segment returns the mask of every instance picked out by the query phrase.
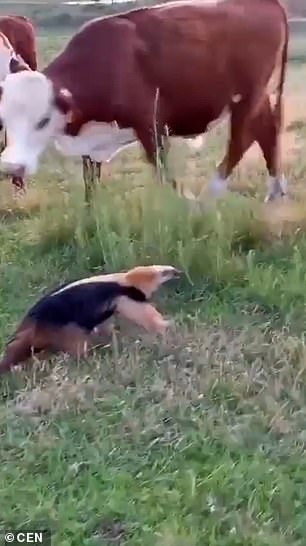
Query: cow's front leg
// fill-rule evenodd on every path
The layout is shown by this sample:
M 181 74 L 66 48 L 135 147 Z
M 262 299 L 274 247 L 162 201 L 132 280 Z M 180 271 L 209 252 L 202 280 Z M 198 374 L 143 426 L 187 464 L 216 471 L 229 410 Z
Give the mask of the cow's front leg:
M 0 143 L 0 157 L 3 152 L 5 148 L 5 145 L 3 140 L 1 138 Z M 0 180 L 6 180 L 7 178 L 7 174 L 2 171 L 0 173 Z
M 155 137 L 156 155 L 156 163 L 157 173 L 160 183 L 163 184 L 166 182 L 170 183 L 172 187 L 175 191 L 178 191 L 178 187 L 177 182 L 169 165 L 170 139 L 168 127 L 164 126 L 162 130 L 157 133 Z
M 177 190 L 177 185 L 176 181 L 169 171 L 168 159 L 169 145 L 169 137 L 166 135 L 159 132 L 154 132 L 154 129 L 143 127 L 137 127 L 135 132 L 145 151 L 148 161 L 154 166 L 158 181 L 162 185 L 164 185 L 166 181 L 172 184 L 173 189 Z
M 92 201 L 92 197 L 97 185 L 101 179 L 101 162 L 96 162 L 92 160 L 89 156 L 82 156 L 83 164 L 83 178 L 85 186 L 85 199 L 86 203 L 90 203 Z
M 26 186 L 24 178 L 19 176 L 13 176 L 11 180 L 15 195 L 18 196 L 22 194 L 25 194 L 26 188 Z M 4 131 L 2 127 L 0 127 L 0 131 L 1 129 L 3 134 L 3 139 L 0 143 L 0 155 L 6 149 L 7 145 L 7 135 L 5 129 Z M 5 179 L 7 176 L 6 174 Z
M 2 153 L 5 149 L 7 146 L 7 135 L 5 130 L 1 124 L 0 125 L 0 131 L 1 131 L 3 135 L 3 139 L 1 143 L 0 144 L 0 153 Z
M 0 132 L 3 134 L 0 136 L 4 137 L 0 139 L 0 155 L 2 154 L 6 147 L 6 133 L 0 123 Z M 6 178 L 5 174 L 3 173 L 1 173 L 1 178 Z
M 169 134 L 167 130 L 166 132 L 160 139 L 159 145 L 160 165 L 162 170 L 164 174 L 164 178 L 167 182 L 171 184 L 172 188 L 176 191 L 178 191 L 178 185 L 174 175 L 170 167 L 169 163 L 170 141 Z

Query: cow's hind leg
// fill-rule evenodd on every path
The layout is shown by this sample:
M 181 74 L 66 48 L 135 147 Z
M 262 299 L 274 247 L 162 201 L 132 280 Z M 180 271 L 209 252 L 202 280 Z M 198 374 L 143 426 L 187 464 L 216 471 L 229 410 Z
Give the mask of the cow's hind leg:
M 83 178 L 85 186 L 85 200 L 87 204 L 92 203 L 93 194 L 97 186 L 101 179 L 101 163 L 93 161 L 89 156 L 82 156 L 83 164 Z
M 246 151 L 248 150 L 255 140 L 255 136 L 250 130 L 250 116 L 251 108 L 250 101 L 241 100 L 241 102 L 236 103 L 232 103 L 231 108 L 230 135 L 226 154 L 222 162 L 218 165 L 216 174 L 209 185 L 210 192 L 216 197 L 218 197 L 225 193 L 227 189 L 227 181 L 233 170 L 242 158 Z
M 232 109 L 230 137 L 227 154 L 224 159 L 218 167 L 217 174 L 211 183 L 210 188 L 213 194 L 217 196 L 225 192 L 227 188 L 227 180 L 230 175 L 245 153 L 256 140 L 262 150 L 266 163 L 269 174 L 268 189 L 266 200 L 272 200 L 279 196 L 284 196 L 287 192 L 287 183 L 281 170 L 280 151 L 280 121 L 277 115 L 273 111 L 271 107 L 269 96 L 267 94 L 262 101 L 259 110 L 254 114 L 249 104 L 241 102 L 232 105 Z
M 263 153 L 266 163 L 269 175 L 267 192 L 265 201 L 271 201 L 278 197 L 284 197 L 287 193 L 287 182 L 281 169 L 281 163 L 280 120 L 277 115 L 272 109 L 269 97 L 267 95 L 258 114 L 252 121 L 252 131 Z

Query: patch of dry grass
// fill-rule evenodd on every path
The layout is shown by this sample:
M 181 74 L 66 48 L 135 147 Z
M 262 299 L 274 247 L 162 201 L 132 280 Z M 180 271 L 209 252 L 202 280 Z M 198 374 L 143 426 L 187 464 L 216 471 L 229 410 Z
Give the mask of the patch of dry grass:
M 13 450 L 23 466 L 19 498 L 21 502 L 38 492 L 40 501 L 35 511 L 22 502 L 22 509 L 13 511 L 13 521 L 26 517 L 30 508 L 32 518 L 44 518 L 52 505 L 51 518 L 57 522 L 56 539 L 64 545 L 67 524 L 73 534 L 76 521 L 83 522 L 77 533 L 90 544 L 99 536 L 109 539 L 119 527 L 122 544 L 154 544 L 162 539 L 166 545 L 199 545 L 213 536 L 222 544 L 231 545 L 227 538 L 234 536 L 236 545 L 302 544 L 303 529 L 302 520 L 304 494 L 299 484 L 300 475 L 293 462 L 302 455 L 305 438 L 305 342 L 302 338 L 269 328 L 238 328 L 196 323 L 193 328 L 179 327 L 161 343 L 148 338 L 141 343 L 136 339 L 116 341 L 110 348 L 75 367 L 71 361 L 55 358 L 51 367 L 32 378 L 32 384 L 16 393 L 10 392 L 11 400 L 1 419 L 10 432 L 2 445 L 5 450 Z M 12 490 L 6 489 L 4 514 L 9 514 L 14 500 Z M 13 479 L 13 473 L 6 455 L 3 474 L 7 484 Z M 28 473 L 36 475 L 35 485 Z M 205 515 L 205 528 L 199 523 Z M 55 501 L 58 494 L 61 499 L 57 507 Z
M 27 415 L 43 415 L 67 411 L 84 411 L 106 397 L 116 394 L 120 398 L 125 398 L 124 391 L 129 388 L 135 403 L 141 399 L 144 406 L 144 413 L 138 416 L 140 420 L 137 434 L 142 434 L 144 421 L 151 425 L 164 427 L 162 423 L 158 424 L 160 412 L 184 412 L 202 406 L 206 408 L 206 427 L 210 422 L 215 433 L 216 418 L 231 437 L 231 428 L 233 424 L 232 439 L 238 434 L 237 417 L 262 420 L 263 432 L 266 426 L 273 432 L 286 435 L 296 439 L 298 432 L 296 418 L 305 403 L 306 350 L 304 338 L 289 334 L 285 328 L 277 332 L 269 327 L 238 328 L 213 326 L 195 323 L 193 327 L 179 326 L 167 335 L 166 339 L 157 341 L 148 335 L 133 337 L 115 338 L 112 344 L 95 353 L 88 361 L 80 361 L 75 367 L 70 358 L 54 357 L 45 370 L 39 365 L 28 387 L 21 390 L 13 400 L 10 410 Z M 245 427 L 246 436 L 253 433 Z M 123 429 L 128 426 L 123 422 Z

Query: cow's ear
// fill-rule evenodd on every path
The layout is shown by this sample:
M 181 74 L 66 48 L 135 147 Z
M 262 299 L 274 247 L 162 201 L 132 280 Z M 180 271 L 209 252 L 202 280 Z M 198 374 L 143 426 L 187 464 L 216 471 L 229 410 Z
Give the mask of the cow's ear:
M 15 73 L 23 71 L 29 71 L 30 69 L 28 65 L 23 61 L 22 57 L 18 55 L 17 57 L 12 57 L 9 67 L 10 71 L 10 73 Z
M 60 111 L 62 113 L 66 115 L 72 108 L 73 110 L 73 99 L 72 95 L 68 89 L 62 88 L 56 92 L 55 97 L 55 105 Z
M 68 123 L 72 123 L 76 114 L 76 110 L 75 105 L 72 94 L 67 88 L 62 88 L 58 90 L 55 96 L 55 104 L 58 109 L 65 115 Z
M 61 113 L 65 115 L 67 125 L 66 130 L 74 132 L 74 125 L 78 125 L 81 118 L 80 112 L 76 105 L 73 97 L 70 91 L 65 88 L 60 88 L 55 94 L 55 105 Z

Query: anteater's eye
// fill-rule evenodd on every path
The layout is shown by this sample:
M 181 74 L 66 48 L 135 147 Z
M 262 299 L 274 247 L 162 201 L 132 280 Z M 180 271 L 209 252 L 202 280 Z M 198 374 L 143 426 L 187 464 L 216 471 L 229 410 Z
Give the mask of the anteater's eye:
M 36 129 L 40 130 L 46 127 L 46 125 L 50 122 L 50 118 L 51 117 L 47 116 L 43 118 L 37 123 L 36 128 Z

